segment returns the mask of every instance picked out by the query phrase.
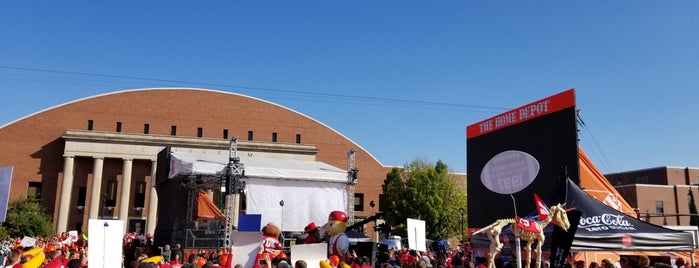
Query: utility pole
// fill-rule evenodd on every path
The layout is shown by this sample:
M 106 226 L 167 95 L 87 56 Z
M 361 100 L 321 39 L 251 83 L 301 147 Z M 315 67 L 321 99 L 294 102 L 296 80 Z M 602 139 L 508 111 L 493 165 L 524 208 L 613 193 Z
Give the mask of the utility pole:
M 358 170 L 355 166 L 355 158 L 356 150 L 350 149 L 348 152 L 348 167 L 347 184 L 349 188 L 347 200 L 347 204 L 348 224 L 350 225 L 354 224 L 355 219 L 354 210 L 355 186 L 357 181 Z
M 229 151 L 229 162 L 227 166 L 226 179 L 226 196 L 225 217 L 224 248 L 230 249 L 232 245 L 232 239 L 233 227 L 238 226 L 238 217 L 240 192 L 241 193 L 245 190 L 245 184 L 241 179 L 244 175 L 244 167 L 243 163 L 240 163 L 240 159 L 237 155 L 237 137 L 233 137 L 230 142 Z

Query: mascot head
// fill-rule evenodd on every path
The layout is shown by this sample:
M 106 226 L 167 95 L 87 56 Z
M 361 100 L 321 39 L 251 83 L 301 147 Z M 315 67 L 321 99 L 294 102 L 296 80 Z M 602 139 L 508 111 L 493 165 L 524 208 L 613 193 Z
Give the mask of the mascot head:
M 261 231 L 264 236 L 275 237 L 273 238 L 278 238 L 281 232 L 279 228 L 275 225 L 271 223 L 269 223 L 263 227 Z
M 332 236 L 343 233 L 345 232 L 347 225 L 347 221 L 348 217 L 346 213 L 342 211 L 332 211 L 329 216 L 327 225 L 326 230 L 328 235 Z

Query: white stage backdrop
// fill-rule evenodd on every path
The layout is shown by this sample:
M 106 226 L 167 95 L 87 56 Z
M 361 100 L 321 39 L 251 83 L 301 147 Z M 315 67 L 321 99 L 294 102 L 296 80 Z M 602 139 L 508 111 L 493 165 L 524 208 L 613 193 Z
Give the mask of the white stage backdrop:
M 347 196 L 344 183 L 333 182 L 275 179 L 253 178 L 246 180 L 247 197 L 246 202 L 248 214 L 262 214 L 261 225 L 263 226 L 270 222 L 278 226 L 284 231 L 303 231 L 305 226 L 312 222 L 320 226 L 326 224 L 329 213 L 335 210 L 346 211 L 345 204 Z M 284 205 L 279 204 L 283 199 Z

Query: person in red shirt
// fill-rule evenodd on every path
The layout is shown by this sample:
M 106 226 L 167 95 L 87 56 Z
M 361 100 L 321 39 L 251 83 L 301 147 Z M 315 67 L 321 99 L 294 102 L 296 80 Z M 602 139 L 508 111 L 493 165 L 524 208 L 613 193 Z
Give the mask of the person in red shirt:
M 303 243 L 305 244 L 320 243 L 322 240 L 319 229 L 314 222 L 311 222 L 304 228 L 304 232 L 308 234 L 306 238 L 304 239 Z
M 169 264 L 172 266 L 177 265 L 182 265 L 182 261 L 180 259 L 180 255 L 175 254 L 175 255 L 172 256 L 175 257 L 171 260 Z
M 404 259 L 404 263 L 408 265 L 410 265 L 417 260 L 418 256 L 417 251 L 415 250 L 411 250 L 410 249 L 408 257 Z

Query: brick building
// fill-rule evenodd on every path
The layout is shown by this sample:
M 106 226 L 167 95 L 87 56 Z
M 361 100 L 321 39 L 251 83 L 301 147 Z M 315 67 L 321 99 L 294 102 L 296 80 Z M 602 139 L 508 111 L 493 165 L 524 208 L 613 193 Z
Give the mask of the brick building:
M 689 225 L 689 191 L 693 192 L 695 204 L 699 204 L 699 168 L 663 166 L 659 167 L 604 175 L 608 180 L 631 206 L 638 209 L 640 219 L 659 225 Z
M 355 190 L 354 207 L 355 215 L 358 220 L 369 216 L 375 210 L 368 205 L 374 201 L 377 211 L 382 182 L 391 168 L 384 166 L 368 152 L 345 136 L 320 122 L 287 108 L 259 99 L 225 92 L 199 89 L 179 89 L 164 88 L 131 90 L 98 95 L 59 105 L 17 120 L 0 128 L 0 167 L 13 166 L 14 171 L 9 200 L 28 195 L 37 196 L 53 219 L 58 232 L 86 229 L 88 219 L 102 218 L 123 220 L 129 231 L 154 232 L 158 199 L 151 182 L 157 166 L 157 153 L 167 146 L 203 151 L 210 150 L 227 150 L 231 137 L 238 137 L 238 152 L 249 157 L 292 158 L 323 162 L 342 169 L 348 169 L 348 150 L 356 150 L 355 166 L 360 170 Z

